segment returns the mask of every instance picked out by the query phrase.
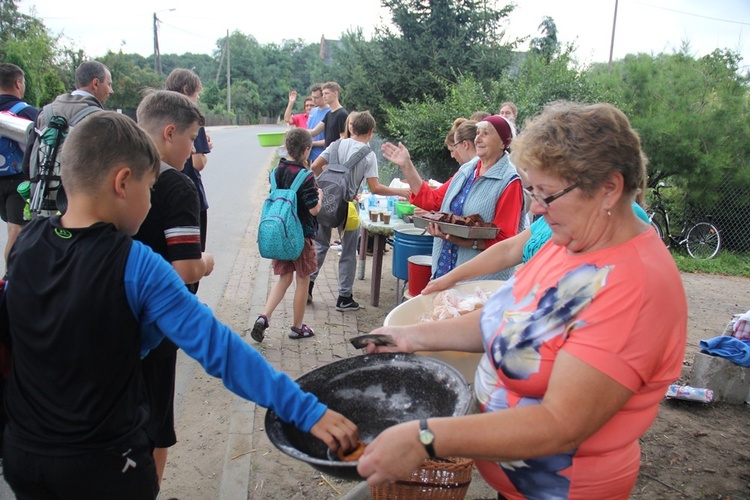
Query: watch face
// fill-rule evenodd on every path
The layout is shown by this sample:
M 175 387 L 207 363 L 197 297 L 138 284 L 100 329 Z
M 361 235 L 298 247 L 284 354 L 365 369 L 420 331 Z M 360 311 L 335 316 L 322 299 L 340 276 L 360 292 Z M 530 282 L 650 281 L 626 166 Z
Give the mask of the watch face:
M 420 431 L 419 436 L 420 441 L 423 445 L 427 445 L 431 444 L 434 440 L 434 436 L 432 432 L 429 430 L 425 429 Z

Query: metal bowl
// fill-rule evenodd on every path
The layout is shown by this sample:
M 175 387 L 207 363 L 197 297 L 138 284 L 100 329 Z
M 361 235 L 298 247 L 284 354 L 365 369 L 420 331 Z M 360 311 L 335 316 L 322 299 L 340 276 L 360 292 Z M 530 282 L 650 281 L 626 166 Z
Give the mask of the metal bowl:
M 348 358 L 318 368 L 296 379 L 302 389 L 314 394 L 331 409 L 343 414 L 358 426 L 361 440 L 369 444 L 381 431 L 396 424 L 422 418 L 466 415 L 471 405 L 471 392 L 465 379 L 456 369 L 445 363 L 428 357 L 411 354 L 374 354 Z M 274 411 L 268 409 L 265 420 L 265 429 L 270 440 L 279 450 L 292 457 L 303 461 L 325 474 L 347 480 L 361 480 L 356 470 L 357 462 L 343 462 L 332 458 L 325 444 L 310 434 L 282 421 Z

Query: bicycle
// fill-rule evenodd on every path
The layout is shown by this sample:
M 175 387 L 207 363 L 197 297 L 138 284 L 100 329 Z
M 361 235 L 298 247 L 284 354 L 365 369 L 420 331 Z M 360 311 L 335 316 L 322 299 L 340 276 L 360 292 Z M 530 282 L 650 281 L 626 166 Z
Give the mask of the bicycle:
M 660 181 L 652 192 L 656 200 L 648 214 L 650 222 L 659 236 L 668 248 L 673 246 L 685 248 L 690 256 L 696 259 L 706 260 L 715 257 L 721 249 L 721 237 L 718 227 L 707 219 L 693 221 L 686 215 L 680 233 L 675 236 L 671 233 L 668 213 L 662 202 L 661 189 L 672 187 Z

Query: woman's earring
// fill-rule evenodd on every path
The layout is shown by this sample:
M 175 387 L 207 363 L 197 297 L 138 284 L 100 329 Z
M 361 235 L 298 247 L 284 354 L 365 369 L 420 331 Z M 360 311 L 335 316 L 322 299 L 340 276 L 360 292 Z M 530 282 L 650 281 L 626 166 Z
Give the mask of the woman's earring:
M 607 212 L 607 215 L 611 217 L 611 212 L 609 209 Z

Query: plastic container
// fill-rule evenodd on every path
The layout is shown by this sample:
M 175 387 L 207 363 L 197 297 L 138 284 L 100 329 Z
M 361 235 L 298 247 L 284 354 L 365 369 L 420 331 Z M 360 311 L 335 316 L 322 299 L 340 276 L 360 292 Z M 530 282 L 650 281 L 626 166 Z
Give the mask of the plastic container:
M 434 307 L 434 301 L 436 293 L 425 295 L 419 295 L 402 303 L 388 313 L 382 325 L 387 326 L 412 325 L 418 323 L 421 315 L 433 313 Z M 484 355 L 480 353 L 472 353 L 457 351 L 433 351 L 431 352 L 418 352 L 416 353 L 443 361 L 458 369 L 467 381 L 474 381 L 475 373 L 479 362 Z M 493 293 L 503 285 L 505 281 L 497 280 L 478 280 L 457 284 L 452 288 L 472 294 L 478 286 L 489 293 Z
M 24 201 L 25 202 L 23 210 L 23 220 L 27 221 L 31 221 L 30 202 L 30 196 L 31 186 L 29 181 L 22 181 L 17 187 L 17 191 Z
M 666 397 L 669 398 L 708 403 L 712 402 L 714 398 L 714 390 L 703 388 L 697 388 L 685 385 L 671 384 L 667 390 Z
M 401 218 L 405 215 L 412 215 L 416 207 L 412 204 L 406 201 L 396 201 L 394 204 L 394 211 L 397 218 Z
M 407 259 L 408 261 L 408 282 L 409 294 L 413 297 L 419 295 L 429 282 L 431 275 L 431 267 L 432 259 L 431 255 L 413 255 Z
M 421 229 L 415 228 L 413 224 L 399 224 L 394 226 L 394 247 L 392 265 L 392 273 L 394 277 L 403 280 L 408 280 L 408 258 L 414 255 L 432 255 L 433 237 Z
M 257 135 L 260 146 L 265 147 L 275 147 L 280 146 L 284 144 L 285 132 L 273 132 L 271 133 L 258 133 Z

